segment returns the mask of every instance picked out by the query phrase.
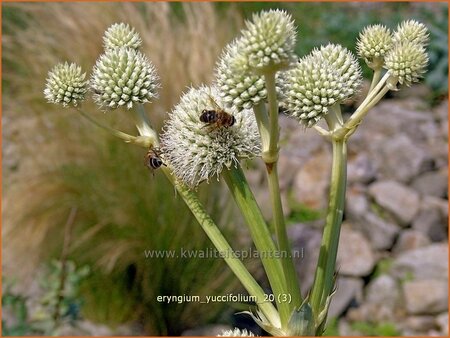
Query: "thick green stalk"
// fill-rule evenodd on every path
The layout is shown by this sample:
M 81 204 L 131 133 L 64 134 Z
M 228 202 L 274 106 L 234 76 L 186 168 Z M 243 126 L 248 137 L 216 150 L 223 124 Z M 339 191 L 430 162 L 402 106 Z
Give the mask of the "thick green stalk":
M 324 310 L 327 298 L 333 290 L 335 267 L 339 240 L 340 230 L 344 209 L 346 185 L 346 170 L 347 158 L 346 141 L 343 139 L 333 139 L 333 155 L 332 170 L 329 197 L 329 203 L 325 226 L 320 249 L 318 264 L 316 269 L 315 276 L 310 299 L 310 303 L 312 307 L 315 318 Z
M 280 314 L 282 328 L 286 328 L 291 313 L 289 303 L 283 299 L 287 296 L 285 280 L 281 264 L 277 258 L 280 254 L 277 250 L 263 216 L 245 177 L 240 166 L 236 166 L 222 172 L 226 183 L 235 201 L 242 213 L 249 227 L 252 238 L 259 253 L 270 284 L 271 285 Z
M 185 186 L 175 181 L 168 168 L 162 168 L 166 176 L 176 188 L 179 193 L 197 220 L 218 251 L 222 253 L 225 261 L 243 285 L 249 294 L 256 297 L 258 306 L 263 313 L 274 327 L 280 327 L 280 318 L 278 313 L 272 303 L 267 301 L 265 295 L 264 291 L 245 267 L 241 261 L 233 255 L 233 250 L 214 222 L 210 217 L 199 200 L 196 195 Z
M 286 226 L 284 216 L 281 199 L 281 194 L 279 186 L 278 171 L 277 167 L 279 147 L 278 148 L 279 136 L 279 116 L 275 78 L 275 72 L 267 72 L 265 76 L 266 87 L 268 95 L 269 110 L 270 130 L 269 157 L 263 159 L 266 163 L 266 169 L 270 196 L 273 214 L 273 218 L 277 239 L 278 247 L 282 254 L 281 260 L 284 276 L 286 280 L 286 287 L 292 298 L 290 305 L 290 312 L 292 313 L 294 309 L 300 307 L 302 299 L 299 282 L 292 256 L 291 248 L 287 234 Z

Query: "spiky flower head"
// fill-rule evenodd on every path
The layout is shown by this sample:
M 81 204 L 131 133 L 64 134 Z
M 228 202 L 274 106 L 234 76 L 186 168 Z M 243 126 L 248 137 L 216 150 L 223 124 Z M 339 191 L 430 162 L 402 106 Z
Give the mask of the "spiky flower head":
M 49 71 L 44 92 L 45 97 L 50 103 L 59 104 L 66 106 L 70 105 L 77 106 L 79 102 L 84 100 L 87 89 L 87 85 L 88 81 L 85 81 L 86 73 L 83 73 L 81 67 L 74 63 L 68 63 L 66 62 L 58 64 L 50 71 Z
M 331 43 L 325 46 L 321 46 L 319 49 L 315 49 L 312 53 L 312 55 L 320 55 L 332 65 L 337 71 L 342 80 L 345 84 L 344 88 L 342 89 L 345 94 L 345 99 L 352 97 L 359 89 L 362 83 L 362 70 L 355 56 L 347 49 L 340 45 L 332 44 Z
M 386 55 L 385 62 L 385 68 L 389 70 L 390 73 L 400 84 L 409 86 L 414 82 L 418 82 L 425 70 L 428 63 L 428 55 L 423 45 L 408 41 L 404 41 L 396 44 L 392 50 Z
M 126 47 L 134 49 L 138 49 L 141 45 L 142 41 L 139 35 L 134 28 L 124 23 L 116 23 L 112 25 L 105 31 L 103 39 L 104 48 L 105 50 Z
M 394 34 L 393 38 L 396 43 L 402 43 L 407 41 L 416 43 L 425 47 L 428 43 L 429 39 L 428 29 L 425 25 L 415 20 L 407 20 L 398 25 L 397 29 Z
M 181 99 L 170 114 L 161 137 L 161 149 L 164 155 L 164 159 L 177 178 L 190 187 L 194 187 L 203 181 L 219 175 L 223 169 L 237 164 L 240 158 L 251 158 L 259 154 L 261 149 L 259 135 L 254 115 L 246 111 L 238 111 L 232 108 L 226 111 L 229 117 L 234 115 L 234 124 L 225 126 L 219 126 L 213 123 L 209 124 L 201 121 L 200 117 L 205 109 L 219 111 L 224 106 L 216 88 L 200 87 L 199 89 L 191 88 Z
M 254 337 L 254 335 L 252 332 L 245 329 L 241 330 L 237 328 L 232 329 L 234 330 L 226 330 L 222 332 L 223 333 L 217 336 L 219 337 Z
M 94 99 L 102 107 L 114 109 L 120 106 L 126 106 L 129 110 L 135 103 L 146 103 L 157 97 L 157 90 L 159 87 L 159 78 L 153 65 L 144 54 L 139 51 L 128 48 L 118 48 L 108 50 L 98 59 L 94 68 L 91 80 L 91 87 L 94 93 Z
M 365 60 L 368 65 L 378 68 L 382 67 L 384 61 L 384 57 L 387 52 L 391 49 L 393 42 L 392 34 L 389 28 L 379 24 L 378 24 L 365 27 L 362 32 L 360 32 L 356 45 L 357 52 L 360 57 Z
M 330 107 L 342 101 L 347 97 L 348 89 L 340 74 L 332 64 L 321 55 L 311 54 L 302 58 L 296 67 L 286 72 L 283 77 L 284 81 L 283 88 L 285 89 L 284 106 L 290 114 L 307 127 L 311 127 L 314 125 L 329 112 Z
M 241 51 L 248 59 L 249 66 L 253 68 L 261 70 L 267 67 L 274 67 L 278 69 L 287 67 L 293 62 L 295 42 L 296 42 L 296 31 L 294 23 L 291 17 L 287 12 L 280 10 L 269 10 L 253 15 L 252 21 L 247 21 L 246 26 L 239 41 L 239 47 Z
M 238 44 L 236 41 L 229 44 L 224 50 L 216 66 L 216 83 L 224 102 L 228 107 L 233 106 L 238 110 L 249 109 L 265 100 L 267 96 L 267 91 L 265 87 L 265 82 L 263 76 L 255 74 L 251 71 L 248 65 L 247 58 L 240 53 Z

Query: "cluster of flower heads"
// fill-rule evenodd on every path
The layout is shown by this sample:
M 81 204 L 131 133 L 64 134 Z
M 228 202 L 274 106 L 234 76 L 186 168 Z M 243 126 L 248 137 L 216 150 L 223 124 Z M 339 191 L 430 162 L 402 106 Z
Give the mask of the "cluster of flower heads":
M 52 103 L 67 105 L 71 104 L 75 106 L 84 99 L 89 85 L 93 93 L 94 100 L 103 108 L 114 109 L 122 106 L 130 108 L 137 103 L 147 103 L 157 97 L 157 91 L 159 87 L 159 79 L 154 66 L 143 53 L 138 50 L 142 42 L 137 32 L 126 23 L 114 24 L 107 29 L 103 38 L 105 51 L 96 62 L 90 81 L 85 81 L 85 76 L 80 67 L 75 64 L 62 63 L 57 65 L 49 72 L 44 93 L 48 101 Z
M 300 59 L 296 66 L 292 69 L 284 73 L 281 79 L 281 85 L 284 92 L 283 105 L 291 116 L 295 117 L 301 124 L 307 127 L 312 127 L 320 120 L 329 113 L 330 107 L 341 103 L 355 95 L 359 90 L 362 80 L 362 74 L 361 69 L 355 57 L 350 51 L 339 45 L 329 44 L 312 51 L 310 54 Z
M 218 335 L 220 337 L 254 337 L 254 334 L 246 329 L 241 330 L 237 328 L 233 328 L 235 329 L 223 331 L 222 334 Z
M 164 156 L 164 160 L 173 170 L 176 177 L 191 187 L 195 187 L 201 182 L 221 173 L 223 169 L 237 164 L 240 158 L 251 158 L 260 154 L 261 148 L 259 135 L 254 115 L 247 111 L 238 111 L 232 108 L 222 112 L 223 102 L 216 88 L 202 87 L 191 89 L 181 97 L 180 101 L 169 115 L 161 139 L 161 149 Z M 229 114 L 234 116 L 234 124 L 227 126 L 220 126 L 215 123 L 206 123 L 201 121 L 200 117 L 206 109 L 221 114 Z
M 284 11 L 278 10 L 271 10 L 254 15 L 251 21 L 246 21 L 246 28 L 242 31 L 240 36 L 225 48 L 216 67 L 216 84 L 227 106 L 234 106 L 237 110 L 248 109 L 266 100 L 267 95 L 263 73 L 269 69 L 285 69 L 297 60 L 294 51 L 297 32 L 291 16 Z
M 357 44 L 357 50 L 360 57 L 363 58 L 370 67 L 376 69 L 383 67 L 388 70 L 398 83 L 410 86 L 413 82 L 417 82 L 422 76 L 428 63 L 428 56 L 426 50 L 429 38 L 428 30 L 425 25 L 414 20 L 409 20 L 401 23 L 393 33 L 387 28 L 381 25 L 374 25 L 366 27 L 360 34 Z

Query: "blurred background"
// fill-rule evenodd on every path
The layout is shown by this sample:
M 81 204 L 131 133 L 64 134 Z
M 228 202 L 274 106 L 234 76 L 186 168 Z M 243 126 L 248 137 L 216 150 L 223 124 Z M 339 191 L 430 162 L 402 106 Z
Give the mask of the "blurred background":
M 165 116 L 188 86 L 211 82 L 216 60 L 223 47 L 235 36 L 251 13 L 270 8 L 284 8 L 292 14 L 299 28 L 297 54 L 306 55 L 313 47 L 330 42 L 341 44 L 353 51 L 357 36 L 364 26 L 378 22 L 394 28 L 403 20 L 413 18 L 425 23 L 430 31 L 430 66 L 423 83 L 390 95 L 370 113 L 349 143 L 349 180 L 345 218 L 340 246 L 338 287 L 330 313 L 328 335 L 447 335 L 448 331 L 448 152 L 448 9 L 446 3 L 408 3 L 2 3 L 2 154 L 2 335 L 149 335 L 214 334 L 234 325 L 261 333 L 248 318 L 233 313 L 248 309 L 248 304 L 228 303 L 199 304 L 190 302 L 168 304 L 156 302 L 157 295 L 219 295 L 244 292 L 221 259 L 201 260 L 145 257 L 145 250 L 212 249 L 212 245 L 161 173 L 151 174 L 143 164 L 144 151 L 122 143 L 80 118 L 75 111 L 47 104 L 42 94 L 48 70 L 61 61 L 78 62 L 88 74 L 102 51 L 102 33 L 114 22 L 125 22 L 135 27 L 143 39 L 143 50 L 155 64 L 163 82 L 159 100 L 147 107 L 152 122 L 160 129 Z M 311 130 L 305 130 L 286 117 L 281 115 L 282 149 L 280 156 L 280 180 L 290 237 L 295 249 L 305 253 L 297 265 L 304 292 L 310 287 L 317 258 L 326 201 L 331 154 L 329 145 Z M 237 249 L 248 249 L 251 243 L 242 221 L 220 183 L 213 181 L 198 192 L 211 214 Z M 98 119 L 133 134 L 133 122 L 126 111 L 99 112 L 91 101 L 83 107 Z M 268 210 L 263 168 L 257 160 L 249 164 L 247 174 L 263 210 Z M 259 261 L 245 259 L 245 263 L 266 288 Z M 349 113 L 358 103 L 357 99 L 345 108 Z M 362 65 L 367 79 L 371 73 Z

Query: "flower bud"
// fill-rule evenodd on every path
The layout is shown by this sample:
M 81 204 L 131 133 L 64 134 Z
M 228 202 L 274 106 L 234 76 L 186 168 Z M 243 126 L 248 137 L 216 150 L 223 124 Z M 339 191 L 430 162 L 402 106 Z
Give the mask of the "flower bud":
M 348 95 L 349 90 L 343 80 L 342 76 L 330 62 L 320 55 L 313 53 L 301 59 L 296 67 L 284 73 L 282 79 L 286 82 L 281 86 L 284 90 L 284 106 L 290 114 L 307 127 L 311 127 L 315 124 L 328 113 L 330 107 L 344 100 Z
M 392 34 L 390 30 L 386 27 L 378 24 L 365 27 L 359 35 L 356 45 L 357 52 L 360 57 L 365 60 L 368 65 L 377 68 L 381 68 L 384 62 L 384 57 L 387 52 L 391 49 L 393 42 Z
M 401 43 L 409 41 L 423 46 L 425 48 L 429 41 L 429 36 L 427 27 L 423 24 L 417 21 L 413 20 L 407 20 L 399 24 L 393 38 L 396 43 Z
M 409 86 L 414 82 L 418 82 L 424 72 L 428 62 L 428 55 L 423 45 L 409 41 L 405 41 L 396 44 L 392 50 L 386 55 L 385 62 L 385 68 L 389 70 L 390 74 L 401 84 Z
M 348 50 L 340 45 L 328 44 L 328 45 L 319 47 L 321 49 L 315 49 L 312 53 L 312 55 L 320 55 L 332 65 L 337 71 L 345 85 L 342 90 L 345 92 L 345 99 L 352 97 L 359 89 L 362 83 L 362 72 L 359 64 L 355 56 Z
M 228 337 L 226 336 L 233 337 L 254 337 L 254 335 L 251 331 L 247 331 L 246 329 L 241 330 L 237 328 L 232 329 L 234 330 L 226 330 L 222 332 L 223 333 L 217 336 L 220 337 Z
M 224 102 L 228 106 L 234 106 L 237 110 L 250 109 L 254 106 L 265 100 L 267 96 L 267 92 L 264 79 L 262 75 L 257 75 L 251 72 L 246 57 L 241 54 L 239 48 L 237 41 L 230 44 L 226 47 L 219 60 L 216 69 L 216 83 Z
M 253 15 L 253 21 L 246 21 L 246 29 L 242 30 L 242 35 L 240 39 L 240 47 L 242 47 L 242 52 L 247 58 L 250 67 L 261 70 L 267 67 L 274 67 L 278 69 L 287 67 L 292 63 L 294 55 L 294 49 L 296 41 L 296 30 L 291 16 L 284 11 L 280 10 L 270 10 Z
M 133 103 L 146 103 L 157 97 L 157 90 L 159 87 L 158 78 L 155 68 L 145 55 L 138 51 L 128 48 L 118 48 L 116 49 L 110 49 L 100 56 L 96 63 L 91 80 L 91 87 L 94 93 L 94 99 L 100 106 L 113 109 L 117 108 L 120 106 L 125 106 L 129 109 L 133 107 Z
M 66 106 L 70 105 L 77 106 L 79 102 L 84 100 L 87 89 L 87 85 L 88 81 L 85 81 L 86 74 L 82 72 L 81 67 L 73 63 L 70 64 L 66 62 L 56 65 L 49 73 L 46 81 L 46 85 L 44 92 L 45 97 L 50 103 L 59 104 Z
M 128 47 L 133 49 L 137 49 L 142 45 L 142 41 L 139 35 L 134 28 L 124 23 L 116 23 L 112 25 L 105 31 L 103 39 L 104 49 L 106 50 L 124 47 Z
M 180 101 L 169 115 L 161 139 L 161 147 L 166 163 L 173 171 L 176 177 L 190 187 L 194 187 L 203 181 L 219 175 L 223 169 L 237 164 L 240 158 L 251 158 L 259 154 L 261 150 L 260 140 L 254 114 L 244 110 L 240 111 L 233 108 L 222 112 L 223 102 L 215 88 L 201 87 L 197 89 L 193 88 L 183 95 Z M 205 111 L 210 111 L 206 116 Z M 205 117 L 210 123 L 205 122 Z

